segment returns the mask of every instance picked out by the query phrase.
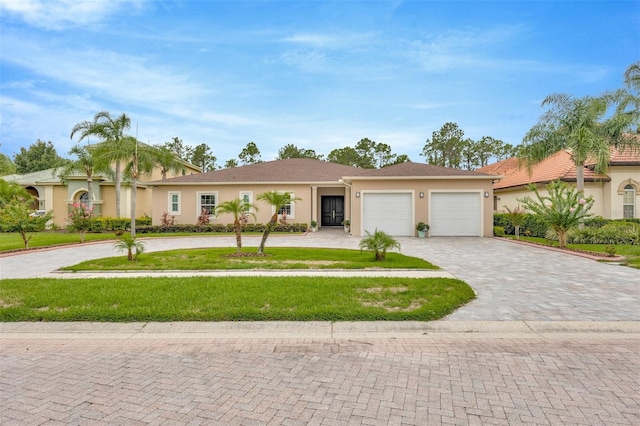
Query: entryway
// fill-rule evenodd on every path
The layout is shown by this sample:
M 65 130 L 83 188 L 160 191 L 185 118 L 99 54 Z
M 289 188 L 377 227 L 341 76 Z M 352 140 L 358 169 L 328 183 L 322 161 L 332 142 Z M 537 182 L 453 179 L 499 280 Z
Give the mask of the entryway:
M 321 196 L 321 219 L 320 226 L 341 226 L 344 219 L 344 196 Z

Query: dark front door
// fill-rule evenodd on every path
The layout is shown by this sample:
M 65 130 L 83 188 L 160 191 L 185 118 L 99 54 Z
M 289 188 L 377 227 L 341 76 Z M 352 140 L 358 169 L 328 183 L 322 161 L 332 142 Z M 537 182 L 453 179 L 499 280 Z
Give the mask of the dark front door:
M 344 219 L 344 196 L 323 196 L 321 199 L 321 226 L 341 226 Z

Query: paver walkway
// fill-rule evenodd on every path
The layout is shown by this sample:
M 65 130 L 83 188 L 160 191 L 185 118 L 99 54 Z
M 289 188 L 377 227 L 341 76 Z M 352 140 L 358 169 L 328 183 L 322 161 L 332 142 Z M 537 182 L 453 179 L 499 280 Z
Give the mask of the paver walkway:
M 143 327 L 148 333 L 85 333 L 75 329 L 92 325 L 69 325 L 71 333 L 29 332 L 30 324 L 3 324 L 0 340 L 0 425 L 68 424 L 123 425 L 169 424 L 260 425 L 346 425 L 529 424 L 640 425 L 640 340 L 638 336 L 640 271 L 491 239 L 427 239 L 401 238 L 402 253 L 423 257 L 469 283 L 478 293 L 478 298 L 444 320 L 426 327 L 412 326 L 408 335 L 388 324 L 386 334 L 359 334 L 356 327 L 338 337 L 286 338 L 263 325 L 263 337 L 241 337 L 208 330 L 193 334 L 188 323 L 124 325 L 120 328 Z M 90 258 L 114 255 L 110 243 L 9 256 L 0 259 L 0 277 L 50 276 L 53 269 Z M 314 246 L 356 248 L 359 240 L 340 233 L 319 233 L 301 237 L 278 237 L 268 240 L 274 246 Z M 233 244 L 232 238 L 150 239 L 148 250 Z M 467 332 L 465 320 L 501 320 L 500 332 Z M 567 333 L 553 331 L 571 325 L 557 320 L 582 321 L 586 331 Z M 512 323 L 516 332 L 507 331 Z M 619 331 L 601 333 L 609 328 Z

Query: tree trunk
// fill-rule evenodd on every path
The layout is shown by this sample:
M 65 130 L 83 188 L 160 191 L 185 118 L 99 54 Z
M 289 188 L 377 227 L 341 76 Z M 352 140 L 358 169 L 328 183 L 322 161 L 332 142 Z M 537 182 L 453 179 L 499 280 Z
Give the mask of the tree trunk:
M 236 220 L 234 224 L 234 228 L 236 239 L 237 251 L 238 255 L 240 253 L 242 248 L 241 235 L 242 229 L 240 224 L 238 220 Z
M 566 240 L 567 232 L 566 230 L 559 230 L 558 233 L 559 247 L 561 248 L 565 248 L 566 244 Z
M 120 201 L 121 181 L 121 177 L 120 162 L 119 160 L 115 162 L 115 194 L 116 214 L 116 218 L 120 218 Z
M 584 192 L 584 164 L 583 162 L 579 164 L 576 164 L 576 186 L 578 191 L 583 192 Z
M 259 254 L 263 254 L 266 241 L 271 231 L 271 230 L 273 226 L 274 228 L 277 223 L 277 211 L 276 214 L 272 216 L 271 221 L 266 224 L 265 229 L 263 233 L 262 239 L 257 253 Z
M 136 234 L 136 215 L 137 193 L 137 179 L 132 177 L 131 188 L 131 223 L 130 227 L 131 227 L 130 233 L 132 238 L 135 238 Z
M 87 182 L 88 202 L 87 205 L 90 212 L 93 206 L 93 181 L 91 177 L 87 177 Z

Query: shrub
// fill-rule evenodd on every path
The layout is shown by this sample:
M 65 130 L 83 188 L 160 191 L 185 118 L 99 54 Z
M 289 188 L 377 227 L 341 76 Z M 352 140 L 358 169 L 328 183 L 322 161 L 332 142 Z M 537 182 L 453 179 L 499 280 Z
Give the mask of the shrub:
M 153 233 L 230 233 L 234 232 L 233 224 L 210 224 L 206 225 L 188 224 L 178 224 L 171 226 L 145 226 L 137 227 L 136 231 L 138 234 Z M 293 223 L 295 224 L 279 225 L 274 227 L 274 232 L 304 233 L 307 229 L 307 223 Z M 265 224 L 256 224 L 250 223 L 242 227 L 242 232 L 264 232 Z
M 494 226 L 493 229 L 494 235 L 498 237 L 504 237 L 505 235 L 505 231 L 504 227 L 500 226 Z
M 582 191 L 578 191 L 576 188 L 570 187 L 564 182 L 557 180 L 545 185 L 547 191 L 547 195 L 541 195 L 535 185 L 528 186 L 535 193 L 535 199 L 527 197 L 517 199 L 527 210 L 531 211 L 547 223 L 548 227 L 554 230 L 558 237 L 559 247 L 564 248 L 567 242 L 567 234 L 570 229 L 577 226 L 586 218 L 590 216 L 589 213 L 594 201 L 591 197 L 584 198 Z
M 520 235 L 524 235 L 534 237 L 544 238 L 547 231 L 547 226 L 544 221 L 535 215 L 527 214 L 525 219 L 520 228 Z M 501 213 L 496 213 L 494 216 L 494 226 L 499 226 L 503 228 L 506 235 L 515 235 L 515 229 L 509 219 L 507 214 Z
M 614 245 L 618 244 L 633 245 L 640 245 L 640 225 L 632 222 L 620 221 L 613 221 L 599 228 L 594 228 L 586 227 L 583 229 L 572 229 L 569 233 L 568 238 L 568 242 L 576 244 L 603 244 Z

